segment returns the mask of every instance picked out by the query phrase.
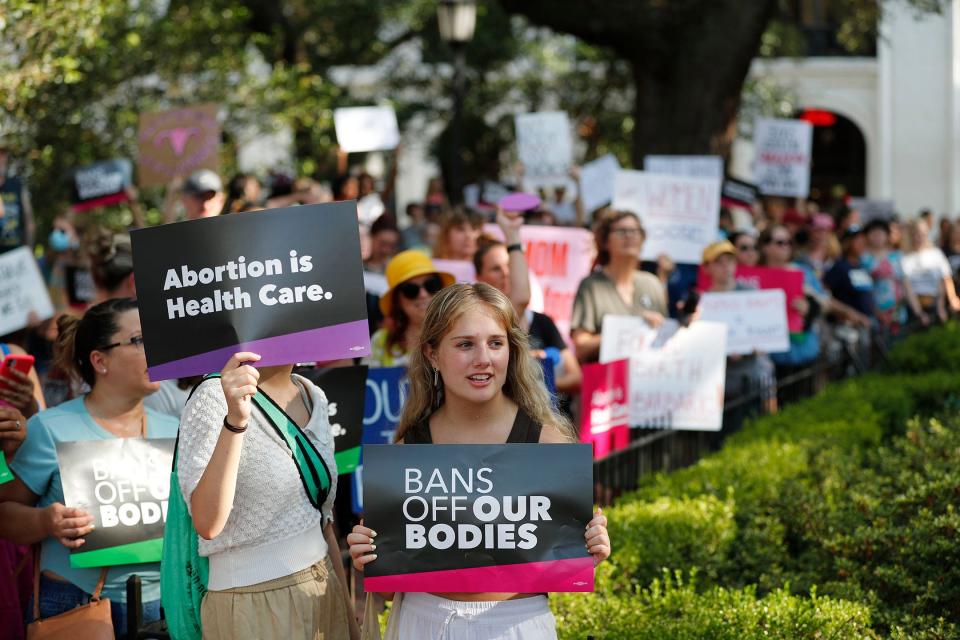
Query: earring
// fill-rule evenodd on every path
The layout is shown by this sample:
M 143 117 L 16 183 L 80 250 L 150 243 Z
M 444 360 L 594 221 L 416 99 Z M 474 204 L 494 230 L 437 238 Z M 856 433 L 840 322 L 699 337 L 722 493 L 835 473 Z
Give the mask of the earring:
M 105 368 L 101 370 L 101 374 L 105 375 L 107 374 L 107 370 Z
M 433 371 L 434 376 L 433 377 L 433 386 L 436 388 L 439 384 L 439 373 L 437 368 L 434 368 Z

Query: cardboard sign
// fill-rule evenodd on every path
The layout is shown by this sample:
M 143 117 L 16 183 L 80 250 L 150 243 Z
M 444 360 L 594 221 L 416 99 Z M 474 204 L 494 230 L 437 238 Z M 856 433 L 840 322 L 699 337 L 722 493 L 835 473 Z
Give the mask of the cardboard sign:
M 399 145 L 400 139 L 398 123 L 394 109 L 389 106 L 370 106 L 364 107 L 338 108 L 334 110 L 334 123 L 338 144 L 342 150 L 349 153 L 395 149 Z
M 0 335 L 11 333 L 28 326 L 31 312 L 37 321 L 45 320 L 53 316 L 54 310 L 45 283 L 30 249 L 26 247 L 20 247 L 0 255 Z
M 66 507 L 83 508 L 93 516 L 95 529 L 85 537 L 86 542 L 80 549 L 71 552 L 71 566 L 75 568 L 97 567 L 160 561 L 164 528 L 167 515 L 170 479 L 175 439 L 114 438 L 106 440 L 92 440 L 73 442 L 58 442 L 56 446 Z
M 77 169 L 74 174 L 74 210 L 80 212 L 129 200 L 126 191 L 132 184 L 133 165 L 128 159 L 116 159 L 111 161 L 100 162 Z
M 14 476 L 7 465 L 6 460 L 4 455 L 0 455 L 0 485 L 4 484 L 13 480 Z
M 458 260 L 434 259 L 432 261 L 438 271 L 450 273 L 455 278 L 457 283 L 464 283 L 471 284 L 476 282 L 476 269 L 472 261 Z
M 593 455 L 595 459 L 604 457 L 613 452 L 626 448 L 630 440 L 629 415 L 629 359 L 622 359 L 606 363 L 593 363 L 583 365 L 580 440 L 593 446 Z
M 642 319 L 631 316 L 608 316 L 604 317 L 602 330 L 601 361 L 629 358 L 630 424 L 635 427 L 654 427 L 687 430 L 718 431 L 722 425 L 726 364 L 726 324 L 699 321 L 687 328 L 678 328 L 675 322 L 665 322 L 659 330 L 652 329 Z
M 186 177 L 200 168 L 219 172 L 220 127 L 217 117 L 218 107 L 214 104 L 205 104 L 179 109 L 145 114 L 141 114 L 139 121 L 139 150 L 138 171 L 139 183 L 141 187 L 166 186 L 176 177 Z
M 549 187 L 567 183 L 573 160 L 571 129 L 567 114 L 563 112 L 538 112 L 516 115 L 515 119 L 518 156 L 524 170 L 524 189 L 533 189 L 540 186 Z
M 753 267 L 737 265 L 735 279 L 738 284 L 747 289 L 778 289 L 784 292 L 787 304 L 787 315 L 789 332 L 798 333 L 803 332 L 804 322 L 804 317 L 793 308 L 792 304 L 795 300 L 804 298 L 804 277 L 803 272 L 797 269 L 781 269 L 765 267 Z M 703 292 L 709 291 L 712 285 L 711 279 L 702 267 L 699 271 L 697 285 L 698 289 Z
M 343 359 L 369 355 L 370 348 L 355 201 L 344 201 L 201 219 L 136 230 L 131 235 L 139 307 L 150 377 L 156 381 L 219 371 L 234 353 L 247 350 L 261 355 L 260 366 Z
M 470 592 L 511 591 L 523 593 L 593 591 L 593 558 L 586 552 L 584 530 L 591 517 L 592 493 L 592 463 L 590 446 L 577 444 L 435 445 L 417 446 L 365 446 L 364 489 L 365 523 L 377 530 L 377 559 L 365 566 L 364 589 L 369 592 Z
M 716 239 L 719 218 L 720 180 L 716 179 L 682 177 L 635 171 L 621 171 L 616 175 L 613 208 L 634 211 L 640 218 L 646 233 L 641 256 L 643 260 L 656 260 L 659 255 L 665 254 L 678 263 L 700 264 L 703 249 Z
M 718 156 L 684 155 L 647 155 L 644 160 L 644 170 L 650 173 L 664 174 L 687 177 L 709 178 L 723 180 L 724 176 L 724 164 L 722 158 Z
M 729 206 L 737 206 L 746 208 L 750 208 L 759 198 L 759 190 L 757 186 L 750 183 L 732 178 L 726 178 L 723 183 L 721 194 L 722 204 Z
M 370 368 L 367 373 L 363 422 L 364 426 L 362 444 L 387 444 L 393 442 L 394 434 L 399 423 L 403 407 L 409 388 L 405 367 L 389 367 L 387 368 Z
M 755 158 L 755 181 L 763 194 L 790 197 L 807 197 L 809 192 L 813 126 L 808 122 L 800 120 L 782 119 L 758 119 L 755 124 L 754 134 Z
M 542 290 L 542 308 L 534 304 L 536 292 L 532 291 L 530 309 L 544 313 L 553 319 L 563 337 L 569 341 L 573 303 L 580 281 L 590 273 L 595 255 L 595 245 L 592 233 L 583 229 L 530 225 L 521 227 L 521 238 L 531 275 L 531 289 L 538 285 Z M 488 224 L 484 226 L 484 232 L 498 239 L 503 239 L 503 234 L 497 225 Z M 536 285 L 533 281 L 535 275 Z
M 737 291 L 721 293 L 703 293 L 699 303 L 700 321 L 720 322 L 727 326 L 727 354 L 743 355 L 756 352 L 777 353 L 789 351 L 790 346 L 786 312 L 786 297 L 783 291 L 778 289 L 771 290 Z
M 612 202 L 614 192 L 614 182 L 616 174 L 621 168 L 617 158 L 612 154 L 608 154 L 582 166 L 580 172 L 580 189 L 582 204 L 585 212 L 589 213 Z
M 338 476 L 353 472 L 358 465 L 361 451 L 360 447 L 363 433 L 364 402 L 367 365 L 359 366 L 324 368 L 299 368 L 295 371 L 312 381 L 324 392 L 328 402 L 328 414 L 335 445 L 335 458 Z

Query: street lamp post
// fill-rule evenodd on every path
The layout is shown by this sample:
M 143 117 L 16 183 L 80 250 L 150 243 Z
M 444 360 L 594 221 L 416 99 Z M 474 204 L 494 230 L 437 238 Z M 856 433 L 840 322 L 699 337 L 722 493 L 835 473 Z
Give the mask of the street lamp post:
M 453 80 L 454 100 L 454 108 L 452 128 L 452 148 L 450 184 L 452 201 L 456 203 L 462 202 L 462 159 L 461 155 L 462 135 L 462 113 L 465 85 L 465 45 L 473 38 L 476 19 L 476 7 L 475 0 L 439 0 L 437 7 L 438 22 L 441 38 L 450 45 L 454 53 L 454 76 Z

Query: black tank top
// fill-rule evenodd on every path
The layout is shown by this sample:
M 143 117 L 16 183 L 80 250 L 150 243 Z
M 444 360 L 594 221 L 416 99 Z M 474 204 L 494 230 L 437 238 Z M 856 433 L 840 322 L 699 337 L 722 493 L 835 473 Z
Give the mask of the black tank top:
M 521 443 L 539 443 L 542 426 L 537 423 L 521 409 L 519 409 L 506 443 L 510 444 Z M 404 444 L 433 444 L 432 437 L 430 430 L 429 417 L 414 425 L 404 436 Z

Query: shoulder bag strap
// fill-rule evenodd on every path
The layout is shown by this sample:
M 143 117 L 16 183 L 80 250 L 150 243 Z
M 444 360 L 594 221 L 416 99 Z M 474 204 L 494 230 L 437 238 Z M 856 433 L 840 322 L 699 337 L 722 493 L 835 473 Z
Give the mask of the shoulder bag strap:
M 101 568 L 101 572 L 93 594 L 92 595 L 92 599 L 94 602 L 99 601 L 102 591 L 104 587 L 108 572 L 108 568 L 106 567 Z
M 267 395 L 260 389 L 253 398 L 254 402 L 267 418 L 273 428 L 289 446 L 308 497 L 315 508 L 320 509 L 330 489 L 332 483 L 329 469 L 322 457 L 300 427 Z

